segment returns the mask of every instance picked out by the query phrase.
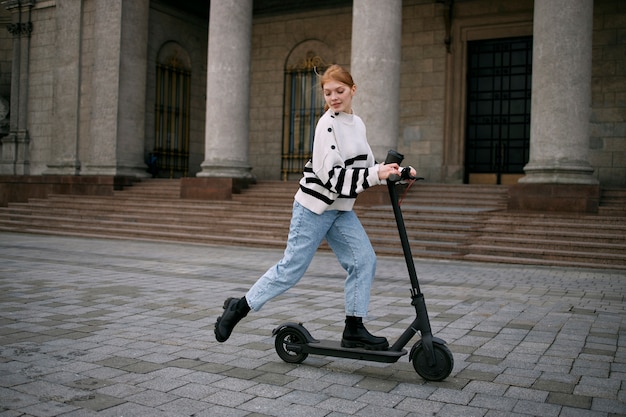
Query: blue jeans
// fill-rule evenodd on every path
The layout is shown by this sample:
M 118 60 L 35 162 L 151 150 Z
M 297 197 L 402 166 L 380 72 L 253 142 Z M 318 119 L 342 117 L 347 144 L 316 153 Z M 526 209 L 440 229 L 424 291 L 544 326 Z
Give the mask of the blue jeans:
M 325 238 L 342 266 L 348 274 L 344 284 L 345 310 L 347 316 L 367 317 L 371 286 L 375 275 L 376 263 L 376 256 L 368 237 L 354 211 L 343 211 L 331 210 L 319 215 L 294 202 L 293 211 L 287 245 L 282 259 L 257 280 L 245 296 L 252 310 L 257 311 L 268 301 L 290 289 L 301 279 L 311 262 L 321 242 Z

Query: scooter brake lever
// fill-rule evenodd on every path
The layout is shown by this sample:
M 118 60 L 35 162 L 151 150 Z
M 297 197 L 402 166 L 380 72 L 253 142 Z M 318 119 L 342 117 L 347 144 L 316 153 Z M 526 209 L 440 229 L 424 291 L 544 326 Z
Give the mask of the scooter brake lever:
M 424 180 L 424 178 L 422 177 L 415 176 L 411 175 L 411 168 L 409 167 L 405 167 L 401 172 L 401 179 L 404 180 L 411 180 L 415 181 Z

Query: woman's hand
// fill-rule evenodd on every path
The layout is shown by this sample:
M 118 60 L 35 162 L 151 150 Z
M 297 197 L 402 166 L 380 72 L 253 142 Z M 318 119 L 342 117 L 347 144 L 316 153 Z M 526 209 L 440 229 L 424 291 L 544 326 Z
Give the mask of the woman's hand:
M 379 164 L 378 176 L 380 180 L 384 180 L 388 179 L 390 175 L 400 175 L 400 168 L 398 164 L 396 163 L 384 164 L 380 163 L 382 164 Z

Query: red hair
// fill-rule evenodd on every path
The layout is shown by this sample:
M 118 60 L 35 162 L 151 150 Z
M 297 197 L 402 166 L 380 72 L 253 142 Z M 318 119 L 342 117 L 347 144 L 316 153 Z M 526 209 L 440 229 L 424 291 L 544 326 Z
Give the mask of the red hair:
M 351 75 L 349 71 L 342 67 L 338 65 L 334 64 L 327 68 L 323 75 L 320 78 L 320 87 L 323 89 L 325 83 L 331 81 L 336 81 L 345 84 L 351 89 L 355 84 Z M 326 103 L 324 110 L 328 110 L 329 106 Z

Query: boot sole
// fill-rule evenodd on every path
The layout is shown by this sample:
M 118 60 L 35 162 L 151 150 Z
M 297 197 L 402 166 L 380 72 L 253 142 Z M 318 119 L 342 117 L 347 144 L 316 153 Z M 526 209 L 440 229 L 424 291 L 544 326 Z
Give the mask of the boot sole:
M 219 316 L 216 321 L 214 329 L 214 333 L 217 341 L 221 343 L 225 342 L 230 337 L 230 333 L 227 337 L 222 336 L 218 329 L 219 329 L 219 324 L 223 316 Z M 223 310 L 227 309 L 232 300 L 236 300 L 236 298 L 232 297 L 227 299 L 226 299 L 223 305 Z

